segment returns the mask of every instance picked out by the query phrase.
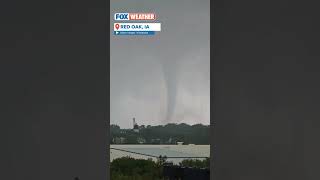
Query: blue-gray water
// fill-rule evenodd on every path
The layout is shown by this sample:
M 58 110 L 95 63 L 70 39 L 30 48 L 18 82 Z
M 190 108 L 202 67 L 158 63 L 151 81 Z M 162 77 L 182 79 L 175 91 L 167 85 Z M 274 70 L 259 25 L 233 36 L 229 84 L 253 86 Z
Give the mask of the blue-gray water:
M 138 159 L 146 159 L 150 158 L 154 160 L 156 160 L 156 158 L 154 158 L 147 156 L 117 150 L 114 149 L 120 149 L 122 150 L 145 154 L 153 156 L 157 156 L 178 157 L 210 157 L 210 145 L 111 145 L 110 148 L 116 148 L 110 150 L 110 160 L 112 161 L 116 158 L 124 157 L 125 156 L 129 156 Z M 168 161 L 172 161 L 172 162 L 177 164 L 183 160 L 183 158 L 169 158 Z

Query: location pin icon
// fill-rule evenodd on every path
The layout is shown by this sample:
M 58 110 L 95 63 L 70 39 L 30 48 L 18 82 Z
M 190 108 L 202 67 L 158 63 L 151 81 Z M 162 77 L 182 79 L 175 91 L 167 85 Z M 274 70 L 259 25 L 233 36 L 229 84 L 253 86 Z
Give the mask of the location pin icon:
M 119 28 L 119 24 L 115 24 L 115 27 L 118 31 Z

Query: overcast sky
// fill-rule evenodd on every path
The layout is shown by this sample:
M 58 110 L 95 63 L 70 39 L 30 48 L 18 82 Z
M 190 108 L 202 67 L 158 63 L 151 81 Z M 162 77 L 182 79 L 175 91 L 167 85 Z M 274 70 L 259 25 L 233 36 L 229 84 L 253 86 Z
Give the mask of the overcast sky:
M 115 36 L 111 34 L 111 77 L 110 81 L 111 95 L 111 112 L 110 124 L 117 124 L 124 128 L 132 128 L 132 118 L 135 117 L 138 124 L 153 125 L 170 123 L 209 124 L 210 120 L 210 23 L 210 13 L 209 0 L 164 0 L 160 1 L 146 0 L 119 0 L 111 2 L 111 19 L 116 12 L 156 12 L 157 20 L 162 23 L 162 31 L 153 36 Z M 111 32 L 113 32 L 113 23 L 111 24 Z

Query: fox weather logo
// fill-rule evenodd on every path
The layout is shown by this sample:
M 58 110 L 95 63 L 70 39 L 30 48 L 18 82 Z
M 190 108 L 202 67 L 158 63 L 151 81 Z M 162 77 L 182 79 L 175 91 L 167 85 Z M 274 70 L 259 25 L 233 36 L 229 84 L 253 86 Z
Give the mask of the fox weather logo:
M 152 21 L 156 19 L 154 18 L 156 18 L 154 13 L 115 13 L 114 18 L 114 20 L 119 21 Z
M 153 13 L 115 13 L 114 16 L 114 20 L 117 21 L 121 21 L 123 22 L 114 23 L 114 35 L 154 35 L 156 31 L 161 31 L 161 23 L 149 22 L 145 22 L 148 21 L 155 21 L 157 16 Z M 129 23 L 124 23 L 123 21 L 133 21 Z M 136 22 L 138 21 L 144 21 L 142 22 Z

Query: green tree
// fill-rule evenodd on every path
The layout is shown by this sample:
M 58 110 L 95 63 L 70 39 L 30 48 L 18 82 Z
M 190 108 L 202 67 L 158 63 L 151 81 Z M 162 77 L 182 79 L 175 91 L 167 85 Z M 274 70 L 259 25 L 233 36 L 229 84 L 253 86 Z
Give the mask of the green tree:
M 111 163 L 110 171 L 111 173 L 111 179 L 114 180 L 158 180 L 162 179 L 162 172 L 160 168 L 159 169 L 160 165 L 158 162 L 155 162 L 150 159 L 146 160 L 142 159 L 135 159 L 128 157 L 124 157 L 113 160 Z
M 207 158 L 203 160 L 195 159 L 186 159 L 179 163 L 180 166 L 188 167 L 203 168 L 210 168 L 210 158 Z

